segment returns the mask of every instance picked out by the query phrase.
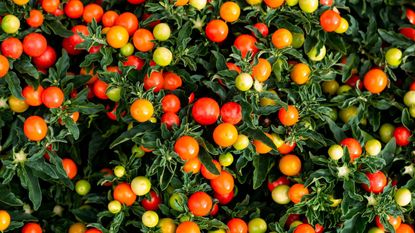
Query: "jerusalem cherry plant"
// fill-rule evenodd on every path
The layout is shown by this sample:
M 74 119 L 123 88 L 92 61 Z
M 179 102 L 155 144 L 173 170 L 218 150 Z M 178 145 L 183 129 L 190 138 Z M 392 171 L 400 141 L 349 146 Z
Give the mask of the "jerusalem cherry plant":
M 0 6 L 0 232 L 33 232 L 110 233 L 115 232 L 208 233 L 323 233 L 414 233 L 415 164 L 413 133 L 415 129 L 415 5 L 412 1 L 300 0 L 121 0 L 3 0 Z

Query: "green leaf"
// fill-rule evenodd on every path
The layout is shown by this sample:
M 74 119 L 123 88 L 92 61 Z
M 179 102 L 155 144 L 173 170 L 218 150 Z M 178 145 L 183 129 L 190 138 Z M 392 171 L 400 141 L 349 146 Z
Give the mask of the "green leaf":
M 24 99 L 21 93 L 22 93 L 22 89 L 20 85 L 20 81 L 16 74 L 17 73 L 15 73 L 11 71 L 7 73 L 7 74 L 4 78 L 8 85 L 8 87 L 12 95 L 19 99 L 24 100 Z
M 208 171 L 215 175 L 220 175 L 219 171 L 218 170 L 212 161 L 213 160 L 211 156 L 207 153 L 203 147 L 201 147 L 199 151 L 199 155 L 198 157 L 202 164 L 206 167 Z
M 72 118 L 68 117 L 63 117 L 63 122 L 65 126 L 74 138 L 75 140 L 79 139 L 79 135 L 80 133 L 77 125 L 76 122 L 74 122 Z
M 378 29 L 378 32 L 382 39 L 392 45 L 398 47 L 408 47 L 412 45 L 412 43 L 407 40 L 404 36 L 398 33 L 392 31 L 388 31 L 384 29 Z
M 2 195 L 0 195 L 0 202 L 5 204 L 6 205 L 16 207 L 21 206 L 24 204 L 22 200 L 19 198 L 4 185 L 0 185 L 0 193 L 2 193 Z
M 58 35 L 65 38 L 73 35 L 73 32 L 67 29 L 66 28 L 59 20 L 54 19 L 52 20 L 45 20 L 42 26 L 42 28 L 46 28 L 51 30 L 55 35 Z
M 22 74 L 28 74 L 28 75 L 37 79 L 39 78 L 39 73 L 30 60 L 27 56 L 22 56 L 19 60 L 19 62 L 15 62 L 14 65 L 14 70 Z
M 353 218 L 349 219 L 348 219 L 344 222 L 343 227 L 340 231 L 340 233 L 362 233 L 364 232 L 367 225 L 368 219 L 367 219 L 364 217 L 359 215 L 355 215 Z
M 111 223 L 109 231 L 112 232 L 119 232 L 119 230 L 124 220 L 125 216 L 124 212 L 122 211 L 118 213 L 113 219 Z
M 273 141 L 261 130 L 259 129 L 254 129 L 248 128 L 244 130 L 243 129 L 243 133 L 250 136 L 251 137 L 262 142 L 273 149 L 277 150 L 277 148 Z
M 67 76 L 66 75 L 66 74 L 70 66 L 70 62 L 69 57 L 65 49 L 62 49 L 62 56 L 60 57 L 56 63 L 56 69 L 58 77 L 58 80 L 60 80 Z
M 387 143 L 383 149 L 379 154 L 378 156 L 384 159 L 387 165 L 388 166 L 392 166 L 392 162 L 394 158 L 394 156 L 396 149 L 396 141 L 394 137 L 392 137 L 392 139 Z
M 338 126 L 336 124 L 334 121 L 327 117 L 326 116 L 326 120 L 328 124 L 330 129 L 333 134 L 336 141 L 339 142 L 343 139 L 347 137 L 342 129 Z
M 272 161 L 272 157 L 265 155 L 255 155 L 253 158 L 253 164 L 254 168 L 253 177 L 253 189 L 258 189 L 264 182 L 273 165 Z
M 156 125 L 150 122 L 145 122 L 147 123 L 141 123 L 127 131 L 123 132 L 120 136 L 111 143 L 110 148 L 111 149 L 118 145 L 130 140 L 135 137 L 141 134 L 143 134 L 147 131 L 152 132 L 150 131 L 154 130 Z
M 20 178 L 23 184 L 24 183 L 25 184 L 29 192 L 29 199 L 32 201 L 34 210 L 38 210 L 41 204 L 42 200 L 42 190 L 41 190 L 38 178 L 34 175 L 31 169 L 23 166 L 21 167 L 20 168 L 21 174 Z
M 216 69 L 219 71 L 224 70 L 226 70 L 227 69 L 225 57 L 224 58 L 223 54 L 216 51 L 211 51 L 215 58 Z

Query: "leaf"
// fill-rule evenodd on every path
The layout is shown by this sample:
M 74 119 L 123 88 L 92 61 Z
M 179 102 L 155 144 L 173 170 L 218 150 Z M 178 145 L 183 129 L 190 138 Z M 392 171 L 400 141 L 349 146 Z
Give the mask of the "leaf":
M 70 62 L 69 57 L 65 49 L 62 49 L 62 55 L 58 60 L 56 63 L 56 69 L 59 81 L 65 77 L 68 70 L 70 66 Z
M 119 230 L 124 220 L 125 216 L 124 212 L 122 211 L 118 213 L 113 219 L 110 226 L 109 232 L 119 232 Z
M 343 227 L 340 231 L 340 233 L 363 233 L 366 227 L 368 221 L 369 220 L 364 217 L 359 215 L 355 215 L 354 217 L 350 219 L 346 219 L 345 223 L 344 221 Z
M 343 131 L 339 126 L 337 126 L 335 122 L 328 117 L 326 117 L 326 120 L 328 124 L 330 129 L 333 134 L 336 141 L 339 142 L 343 139 L 347 137 Z
M 155 124 L 154 124 L 150 122 L 145 122 L 147 123 L 141 123 L 138 125 L 124 132 L 116 139 L 111 143 L 110 148 L 111 149 L 118 145 L 130 140 L 139 134 L 142 134 L 147 131 L 151 131 L 155 128 Z
M 38 71 L 31 62 L 29 58 L 26 56 L 22 56 L 19 60 L 19 62 L 15 62 L 14 65 L 14 70 L 16 70 L 20 73 L 24 74 L 28 74 L 28 75 L 37 79 L 39 78 L 39 73 Z
M 400 34 L 396 33 L 392 31 L 388 31 L 384 29 L 378 29 L 378 32 L 381 38 L 385 41 L 394 46 L 399 47 L 408 47 L 412 45 L 412 43 L 408 41 L 405 37 Z
M 277 150 L 277 148 L 273 141 L 261 130 L 259 129 L 254 129 L 248 128 L 244 130 L 243 129 L 243 133 L 250 136 L 251 137 L 262 142 L 273 149 Z
M 54 19 L 52 20 L 45 20 L 42 26 L 42 28 L 47 28 L 51 30 L 55 35 L 58 35 L 65 38 L 73 35 L 73 32 L 69 30 L 67 30 L 65 26 L 58 20 Z
M 160 186 L 161 190 L 166 190 L 171 182 L 173 178 L 175 173 L 177 170 L 177 166 L 174 166 L 174 168 L 173 172 L 170 172 L 168 168 L 166 166 L 164 167 L 160 167 L 159 170 L 158 174 L 159 178 Z
M 63 122 L 65 126 L 73 137 L 74 137 L 75 140 L 79 139 L 79 135 L 80 133 L 77 125 L 75 121 L 70 117 L 63 117 Z
M 220 53 L 216 51 L 211 51 L 215 58 L 216 69 L 219 71 L 224 70 L 228 69 L 227 68 L 226 63 L 225 65 L 226 61 L 225 58 L 222 53 Z
M 20 81 L 15 72 L 9 71 L 4 78 L 8 85 L 8 87 L 12 95 L 19 99 L 24 100 L 24 99 L 21 93 L 22 93 L 22 89 L 20 85 Z
M 45 160 L 36 160 L 34 161 L 28 161 L 24 164 L 34 170 L 32 171 L 38 173 L 36 172 L 42 173 L 47 176 L 48 179 L 57 179 L 59 178 L 52 166 L 44 161 Z
M 273 164 L 272 161 L 272 157 L 265 155 L 255 155 L 253 158 L 253 164 L 254 168 L 253 177 L 253 189 L 258 189 L 263 183 L 265 181 L 268 174 Z
M 378 156 L 384 159 L 388 167 L 389 165 L 389 168 L 392 164 L 392 163 L 396 149 L 396 141 L 394 137 L 392 137 L 379 154 Z
M 220 175 L 220 173 L 213 162 L 211 161 L 213 160 L 211 156 L 207 153 L 203 147 L 201 147 L 199 151 L 199 155 L 198 157 L 202 164 L 206 167 L 208 171 L 215 175 Z
M 26 185 L 29 192 L 29 199 L 32 201 L 34 210 L 38 210 L 41 204 L 42 200 L 42 190 L 41 190 L 38 178 L 33 174 L 32 170 L 23 166 L 23 167 L 20 168 L 22 177 L 19 178 L 26 184 Z
M 5 204 L 6 205 L 15 207 L 20 206 L 21 206 L 24 204 L 22 200 L 19 198 L 12 192 L 5 187 L 7 186 L 0 185 L 0 193 L 3 195 L 0 195 L 0 202 Z

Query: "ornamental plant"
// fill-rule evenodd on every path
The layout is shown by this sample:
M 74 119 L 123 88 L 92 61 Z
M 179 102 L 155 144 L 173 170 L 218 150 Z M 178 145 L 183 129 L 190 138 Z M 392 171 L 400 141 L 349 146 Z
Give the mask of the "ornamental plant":
M 414 161 L 415 99 L 415 4 L 409 0 L 163 0 L 159 1 L 143 0 L 2 0 L 0 7 L 0 232 L 23 232 L 115 233 L 119 232 L 208 233 L 323 233 L 414 233 Z

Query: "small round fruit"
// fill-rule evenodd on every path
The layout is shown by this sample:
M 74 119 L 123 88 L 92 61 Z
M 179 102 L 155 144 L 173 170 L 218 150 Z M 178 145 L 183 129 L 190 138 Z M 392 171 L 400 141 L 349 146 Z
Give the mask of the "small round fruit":
M 165 41 L 169 39 L 171 34 L 171 30 L 168 24 L 166 23 L 158 23 L 153 29 L 153 34 L 155 39 L 161 41 Z
M 287 176 L 295 176 L 299 174 L 301 170 L 301 161 L 298 156 L 289 154 L 282 157 L 279 162 L 279 168 L 282 174 L 286 175 Z
M 394 130 L 393 135 L 396 141 L 396 144 L 399 146 L 403 146 L 401 147 L 408 146 L 410 143 L 411 131 L 405 127 L 403 126 L 399 126 Z
M 191 213 L 196 216 L 205 216 L 209 215 L 213 205 L 213 203 L 212 199 L 207 193 L 199 191 L 194 193 L 189 197 L 187 205 Z
M 127 44 L 129 39 L 129 35 L 127 29 L 121 26 L 112 26 L 106 34 L 106 39 L 108 43 L 111 47 L 116 48 L 116 49 L 121 48 Z
M 371 139 L 366 142 L 364 147 L 367 154 L 373 156 L 378 155 L 381 151 L 382 147 L 381 142 L 375 139 Z
M 376 171 L 378 172 L 371 173 L 367 172 L 366 175 L 369 181 L 369 185 L 365 184 L 362 184 L 363 189 L 369 192 L 376 194 L 382 193 L 384 188 L 387 184 L 387 178 L 383 172 L 381 171 Z
M 339 27 L 335 30 L 336 33 L 341 34 L 345 33 L 348 29 L 349 28 L 349 24 L 347 20 L 345 18 L 341 17 L 340 23 Z
M 190 221 L 185 221 L 181 223 L 180 223 L 176 229 L 176 233 L 199 233 L 201 232 L 199 227 L 197 223 Z
M 388 82 L 388 78 L 385 72 L 380 69 L 376 68 L 369 70 L 365 75 L 363 79 L 363 84 L 366 89 L 373 94 L 378 94 L 382 92 L 387 86 Z
M 318 9 L 319 1 L 320 0 L 299 0 L 298 2 L 301 10 L 307 13 L 312 13 Z
M 219 117 L 220 113 L 220 109 L 219 105 L 216 100 L 213 99 L 208 97 L 202 97 L 195 102 L 192 108 L 192 116 L 195 121 L 199 124 L 202 125 L 210 125 L 216 123 Z
M 142 223 L 147 227 L 152 228 L 156 226 L 157 226 L 158 222 L 159 222 L 159 218 L 158 214 L 154 211 L 153 211 L 149 210 L 151 211 L 146 211 L 142 216 Z
M 290 188 L 288 185 L 279 185 L 273 189 L 272 192 L 272 199 L 278 204 L 284 205 L 289 203 L 290 201 L 288 194 L 288 192 Z
M 379 134 L 382 142 L 386 143 L 390 141 L 393 137 L 394 131 L 395 131 L 395 127 L 391 124 L 389 123 L 385 123 L 383 124 L 382 124 L 379 130 Z
M 229 29 L 226 23 L 223 21 L 219 19 L 217 20 L 211 20 L 207 25 L 205 30 L 207 38 L 211 41 L 219 43 L 219 42 L 223 42 L 226 39 L 228 35 Z
M 82 196 L 83 196 L 87 195 L 90 191 L 91 190 L 91 186 L 89 182 L 86 180 L 80 180 L 76 182 L 75 189 L 78 194 Z
M 174 146 L 174 150 L 179 156 L 181 159 L 186 160 L 191 159 L 198 156 L 199 150 L 199 145 L 197 141 L 191 136 L 189 136 L 185 135 L 177 139 L 175 144 Z
M 291 46 L 293 37 L 290 31 L 284 28 L 280 28 L 273 33 L 272 38 L 272 43 L 276 48 L 281 49 Z
M 43 90 L 42 94 L 41 95 L 42 103 L 48 108 L 59 108 L 62 104 L 65 98 L 64 99 L 64 94 L 61 88 L 52 86 Z
M 131 206 L 135 203 L 137 196 L 132 190 L 130 184 L 126 183 L 121 183 L 116 186 L 115 187 L 113 193 L 113 198 L 121 203 L 126 205 L 127 206 Z
M 302 224 L 301 224 L 297 226 L 296 227 L 293 233 L 316 233 L 315 229 L 309 224 L 305 223 L 304 223 Z
M 340 25 L 341 21 L 341 17 L 340 14 L 333 10 L 327 10 L 323 12 L 320 17 L 320 24 L 325 32 L 332 32 L 336 30 Z
M 352 138 L 344 138 L 340 143 L 340 145 L 345 146 L 347 147 L 350 158 L 350 162 L 352 162 L 357 158 L 361 156 L 362 152 L 362 148 L 360 144 L 356 139 Z
M 299 0 L 286 0 L 286 4 L 289 6 L 294 6 L 298 4 Z
M 222 154 L 219 156 L 219 162 L 221 166 L 227 167 L 231 165 L 233 163 L 234 159 L 233 155 L 229 152 Z
M 71 179 L 71 180 L 76 177 L 78 170 L 76 163 L 71 159 L 67 158 L 63 158 L 65 159 L 62 159 L 62 166 L 69 179 Z
M 322 84 L 323 92 L 327 94 L 332 96 L 336 94 L 339 88 L 339 83 L 335 80 L 331 80 L 327 81 L 324 81 Z
M 227 147 L 231 146 L 237 141 L 238 137 L 238 132 L 235 126 L 229 123 L 221 123 L 214 129 L 213 134 L 213 138 L 216 144 L 220 146 L 221 147 Z
M 304 42 L 305 42 L 305 38 L 303 33 L 292 33 L 293 38 L 292 39 L 292 47 L 297 49 L 303 46 Z
M 292 126 L 296 124 L 299 120 L 299 113 L 296 107 L 292 105 L 289 105 L 286 110 L 283 106 L 279 111 L 278 113 L 278 117 L 282 125 L 287 126 Z
M 401 188 L 396 191 L 394 198 L 396 202 L 399 206 L 406 206 L 410 204 L 412 199 L 412 195 L 411 191 L 407 188 Z
M 383 233 L 385 232 L 377 227 L 373 227 L 369 229 L 368 233 Z
M 331 146 L 330 147 L 328 151 L 328 153 L 331 159 L 336 160 L 338 160 L 342 158 L 344 153 L 343 154 L 343 149 L 340 145 L 336 144 Z
M 25 112 L 29 107 L 29 106 L 24 100 L 18 99 L 18 98 L 14 96 L 10 96 L 8 99 L 8 103 L 10 108 L 13 112 L 20 113 Z
M 116 214 L 120 212 L 122 209 L 122 205 L 119 201 L 115 200 L 114 200 L 110 202 L 109 201 L 107 208 L 108 206 L 108 211 L 112 213 L 112 214 Z
M 396 48 L 391 48 L 389 49 L 388 49 L 385 55 L 386 61 L 391 67 L 397 67 L 401 64 L 402 60 L 402 52 L 400 49 Z
M 248 136 L 241 134 L 239 134 L 237 139 L 235 143 L 234 142 L 233 147 L 237 150 L 243 150 L 249 146 L 250 142 Z
M 309 193 L 309 191 L 307 187 L 306 187 L 302 184 L 294 184 L 294 185 L 290 187 L 290 189 L 288 193 L 290 200 L 295 204 L 300 203 L 304 195 L 308 195 Z
M 230 23 L 234 22 L 238 20 L 240 15 L 240 9 L 239 5 L 236 2 L 228 1 L 224 3 L 223 3 L 220 8 L 220 17 L 227 22 L 231 22 Z
M 156 64 L 160 66 L 168 66 L 172 62 L 173 56 L 172 52 L 167 48 L 163 47 L 158 47 L 153 53 L 153 59 Z
M 189 5 L 190 5 L 200 11 L 201 10 L 207 5 L 207 0 L 189 0 Z
M 251 233 L 265 233 L 267 230 L 267 224 L 264 219 L 260 218 L 255 218 L 251 220 L 250 220 L 248 224 L 248 232 Z
M 151 188 L 151 183 L 149 179 L 143 176 L 138 176 L 133 179 L 131 183 L 131 187 L 133 191 L 136 195 L 141 196 L 145 195 L 150 192 Z
M 0 56 L 0 78 L 2 78 L 7 75 L 8 71 L 9 71 L 10 65 L 8 60 L 5 56 L 1 55 Z
M 163 218 L 159 220 L 158 226 L 160 227 L 161 233 L 175 233 L 177 227 L 173 219 L 169 218 Z
M 68 230 L 68 233 L 85 233 L 85 232 L 87 229 L 85 225 L 79 222 L 77 223 L 75 223 L 70 226 Z
M 132 43 L 128 42 L 128 43 L 124 45 L 124 46 L 120 48 L 120 52 L 121 54 L 122 55 L 126 57 L 130 57 L 129 56 L 133 55 L 134 51 L 134 47 Z
M 402 223 L 399 227 L 395 232 L 396 233 L 413 233 L 415 232 L 412 226 L 411 225 Z
M 238 75 L 235 80 L 235 85 L 238 90 L 243 91 L 247 91 L 252 88 L 253 83 L 253 79 L 251 75 L 247 73 L 242 73 Z
M 108 98 L 109 99 L 115 102 L 119 102 L 119 101 L 121 98 L 121 94 L 122 88 L 120 87 L 112 87 L 110 86 L 106 91 L 106 95 Z
M 340 109 L 339 114 L 340 118 L 344 123 L 348 123 L 351 119 L 357 116 L 358 112 L 358 108 L 355 106 L 349 106 L 343 109 Z
M 21 231 L 23 233 L 42 233 L 43 231 L 41 227 L 38 223 L 30 222 L 25 224 Z
M 40 141 L 46 137 L 48 130 L 47 125 L 45 121 L 42 117 L 38 116 L 30 116 L 25 120 L 24 125 L 24 133 L 29 140 L 34 141 Z
M 408 91 L 406 94 L 405 94 L 403 99 L 404 103 L 407 107 L 411 107 L 411 106 L 415 105 L 415 91 L 413 90 Z
M 133 118 L 139 122 L 145 122 L 149 120 L 152 116 L 154 112 L 154 108 L 152 103 L 149 101 L 145 99 L 138 99 L 134 101 L 130 108 L 130 113 Z
M 125 175 L 126 171 L 125 167 L 120 165 L 117 165 L 114 169 L 114 175 L 119 178 L 123 177 Z
M 318 46 L 314 46 L 307 54 L 310 60 L 317 62 L 315 61 L 319 61 L 323 60 L 326 54 L 326 48 L 324 44 L 320 49 L 318 52 L 317 47 Z
M 210 180 L 210 184 L 213 190 L 219 194 L 224 195 L 231 193 L 234 189 L 234 181 L 235 183 L 233 176 L 228 172 L 224 170 L 222 170 L 219 177 L 218 177 L 214 179 Z
M 19 29 L 20 27 L 20 21 L 16 16 L 12 15 L 9 14 L 9 15 L 4 16 L 1 22 L 1 27 L 4 32 L 8 34 L 12 34 L 16 33 Z
M 11 221 L 11 217 L 9 213 L 5 210 L 0 210 L 0 231 L 2 232 L 6 230 L 10 225 Z
M 306 83 L 309 79 L 310 73 L 311 75 L 311 70 L 309 66 L 307 64 L 303 63 L 299 63 L 295 65 L 291 71 L 290 76 L 292 81 L 298 85 L 302 85 Z

